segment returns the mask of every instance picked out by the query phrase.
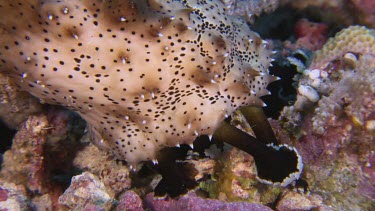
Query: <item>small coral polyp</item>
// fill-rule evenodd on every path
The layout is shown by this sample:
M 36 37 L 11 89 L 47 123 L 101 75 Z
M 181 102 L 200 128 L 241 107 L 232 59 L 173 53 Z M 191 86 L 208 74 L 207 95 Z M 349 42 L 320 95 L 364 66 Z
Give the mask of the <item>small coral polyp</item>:
M 112 150 L 119 159 L 124 159 L 133 164 L 146 160 L 153 160 L 160 149 L 167 146 L 175 146 L 181 144 L 191 144 L 198 135 L 212 135 L 223 120 L 235 110 L 242 106 L 251 105 L 262 106 L 263 102 L 258 98 L 268 93 L 266 86 L 277 78 L 268 74 L 271 52 L 263 40 L 255 33 L 251 31 L 243 20 L 227 16 L 224 5 L 219 1 L 198 0 L 172 1 L 145 0 L 133 1 L 64 0 L 58 1 L 24 0 L 12 1 L 0 0 L 0 12 L 3 16 L 0 20 L 0 71 L 9 75 L 23 89 L 47 103 L 62 105 L 79 113 L 87 122 L 96 142 Z

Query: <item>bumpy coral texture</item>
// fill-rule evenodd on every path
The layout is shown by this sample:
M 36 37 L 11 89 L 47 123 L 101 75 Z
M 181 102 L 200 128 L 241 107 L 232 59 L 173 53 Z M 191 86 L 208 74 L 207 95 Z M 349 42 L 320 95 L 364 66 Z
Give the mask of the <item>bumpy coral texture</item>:
M 140 161 L 154 159 L 159 149 L 166 146 L 174 146 L 182 143 L 191 144 L 197 136 L 203 134 L 212 135 L 222 120 L 240 106 L 249 105 L 263 105 L 259 97 L 268 93 L 266 86 L 276 78 L 267 74 L 270 61 L 270 51 L 257 34 L 249 30 L 244 21 L 226 16 L 224 5 L 219 1 L 197 0 L 181 1 L 141 0 L 137 1 L 61 0 L 24 0 L 12 1 L 0 0 L 0 12 L 3 16 L 0 20 L 0 71 L 8 73 L 15 80 L 19 86 L 47 103 L 62 105 L 78 112 L 89 124 L 89 131 L 95 138 L 94 142 L 115 152 L 119 159 L 124 159 L 133 165 Z
M 355 53 L 375 55 L 375 30 L 371 29 L 361 26 L 351 26 L 345 29 L 344 29 L 338 33 L 325 44 L 322 49 L 316 52 L 310 68 L 311 69 L 324 67 L 326 65 L 331 61 L 349 52 Z

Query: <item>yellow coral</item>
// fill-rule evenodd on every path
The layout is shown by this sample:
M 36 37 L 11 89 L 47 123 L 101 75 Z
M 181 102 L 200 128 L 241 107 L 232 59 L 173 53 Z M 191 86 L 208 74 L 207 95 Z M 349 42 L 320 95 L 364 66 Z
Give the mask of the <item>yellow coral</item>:
M 371 29 L 361 26 L 351 26 L 345 29 L 344 29 L 336 34 L 335 37 L 329 39 L 326 43 L 321 50 L 315 52 L 314 58 L 310 66 L 310 70 L 311 69 L 321 68 L 325 66 L 330 62 L 340 57 L 349 52 L 360 54 L 368 54 L 375 55 L 375 30 Z

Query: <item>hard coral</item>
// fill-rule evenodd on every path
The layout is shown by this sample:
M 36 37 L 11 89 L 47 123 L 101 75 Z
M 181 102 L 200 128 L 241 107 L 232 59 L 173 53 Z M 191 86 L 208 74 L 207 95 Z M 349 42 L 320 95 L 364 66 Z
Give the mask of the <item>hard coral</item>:
M 320 68 L 326 65 L 331 61 L 344 54 L 350 52 L 354 53 L 367 54 L 375 55 L 375 29 L 368 29 L 362 26 L 351 26 L 336 34 L 334 38 L 329 39 L 327 43 L 323 47 L 323 48 L 315 53 L 314 59 L 311 65 L 310 64 L 310 69 Z
M 354 68 L 358 65 L 358 70 L 360 70 L 361 74 L 368 75 L 372 68 L 363 67 L 363 59 L 368 57 L 375 56 L 375 30 L 359 26 L 351 26 L 337 33 L 335 37 L 329 39 L 322 49 L 315 52 L 313 59 L 308 69 L 300 71 L 304 74 L 299 79 L 299 83 L 297 100 L 294 106 L 297 110 L 303 110 L 319 100 L 321 95 L 326 95 L 338 85 L 334 82 L 341 78 L 339 70 Z M 362 59 L 357 63 L 357 56 Z M 353 78 L 353 76 L 349 76 L 348 78 Z M 350 75 L 354 73 L 347 73 Z
M 336 210 L 374 210 L 375 184 L 373 175 L 375 130 L 373 126 L 375 121 L 375 55 L 357 52 L 358 54 L 348 53 L 329 58 L 333 58 L 324 69 L 305 70 L 305 74 L 300 77 L 300 85 L 308 86 L 320 95 L 318 102 L 308 109 L 303 109 L 303 115 L 297 111 L 298 105 L 288 108 L 282 115 L 290 120 L 300 115 L 300 120 L 293 122 L 302 129 L 292 131 L 297 138 L 296 147 L 305 161 L 305 177 L 312 192 L 318 193 L 325 198 L 324 203 L 332 207 Z M 364 40 L 364 43 L 358 46 L 364 45 L 368 41 Z M 299 94 L 298 99 L 305 96 Z
M 115 152 L 118 157 L 134 164 L 144 160 L 153 160 L 161 147 L 178 145 L 182 143 L 190 144 L 200 134 L 212 135 L 223 119 L 242 105 L 263 105 L 259 97 L 268 93 L 266 86 L 276 78 L 267 74 L 271 52 L 256 33 L 250 31 L 245 22 L 237 18 L 226 16 L 224 5 L 218 1 L 201 0 L 169 1 L 147 0 L 135 1 L 87 1 L 56 1 L 44 0 L 10 1 L 0 0 L 0 12 L 3 16 L 0 21 L 0 71 L 9 74 L 20 87 L 47 103 L 62 105 L 78 112 L 88 123 L 96 143 Z
M 29 197 L 34 200 L 42 194 L 47 194 L 53 199 L 56 195 L 60 195 L 70 180 L 64 178 L 67 178 L 74 173 L 74 169 L 71 163 L 76 151 L 80 146 L 77 140 L 80 136 L 79 127 L 83 131 L 82 125 L 76 119 L 78 118 L 72 118 L 72 112 L 65 110 L 49 109 L 47 114 L 31 115 L 15 135 L 13 139 L 12 147 L 4 153 L 4 161 L 0 173 L 0 178 L 2 178 L 16 184 L 24 185 L 30 193 Z M 76 125 L 72 126 L 73 122 Z
M 69 188 L 59 198 L 59 204 L 64 206 L 72 210 L 110 210 L 114 203 L 114 199 L 108 194 L 106 189 L 103 183 L 99 180 L 100 179 L 93 174 L 86 172 L 72 178 L 72 182 Z
M 46 136 L 48 123 L 46 116 L 31 116 L 20 129 L 13 140 L 12 149 L 8 150 L 4 155 L 4 163 L 0 172 L 0 176 L 3 178 L 12 178 L 12 181 L 16 181 L 28 187 L 31 192 L 46 193 L 50 187 L 50 183 L 46 179 L 44 162 L 43 161 L 43 146 L 47 140 Z
M 1 179 L 0 180 L 0 210 L 30 210 L 32 207 L 27 198 L 27 192 L 23 185 L 17 185 L 13 183 L 10 183 Z

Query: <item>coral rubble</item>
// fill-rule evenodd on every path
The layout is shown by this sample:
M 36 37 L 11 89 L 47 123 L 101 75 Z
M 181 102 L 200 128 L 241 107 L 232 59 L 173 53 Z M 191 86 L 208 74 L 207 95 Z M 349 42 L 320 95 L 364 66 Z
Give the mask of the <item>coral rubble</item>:
M 48 188 L 48 183 L 44 173 L 43 152 L 44 154 L 43 146 L 47 140 L 46 136 L 47 132 L 48 122 L 46 116 L 31 116 L 26 122 L 13 140 L 12 149 L 7 151 L 4 155 L 4 165 L 1 171 L 2 177 L 8 178 L 12 178 L 28 187 L 28 190 L 42 193 L 46 193 Z
M 46 205 L 50 203 L 52 207 L 57 208 L 57 198 L 67 186 L 70 181 L 69 179 L 75 170 L 72 164 L 72 160 L 79 145 L 77 141 L 82 133 L 84 124 L 80 125 L 83 121 L 76 121 L 72 112 L 65 110 L 55 108 L 46 110 L 46 113 L 41 113 L 37 115 L 31 115 L 23 124 L 13 139 L 12 147 L 4 153 L 4 160 L 1 167 L 0 176 L 4 181 L 11 182 L 23 187 L 27 190 L 29 199 L 32 199 L 34 206 L 38 207 Z
M 75 210 L 109 210 L 113 206 L 114 202 L 113 198 L 107 193 L 104 185 L 99 179 L 99 178 L 94 175 L 90 173 L 85 172 L 85 173 L 73 177 L 72 182 L 70 186 L 64 193 L 64 194 L 59 197 L 59 203 L 70 209 Z
M 0 74 L 0 117 L 5 123 L 8 127 L 13 128 L 17 128 L 21 126 L 23 122 L 27 120 L 30 115 L 35 114 L 41 111 L 42 107 L 36 98 L 33 97 L 25 91 L 21 91 L 13 81 L 7 76 L 1 73 Z
M 7 182 L 3 180 L 0 180 L 0 209 L 3 210 L 11 210 L 18 211 L 31 209 L 32 207 L 27 196 L 27 193 L 25 188 L 21 185 L 15 185 L 17 184 Z
M 130 171 L 126 165 L 122 165 L 121 162 L 117 162 L 112 156 L 106 155 L 93 145 L 89 145 L 78 151 L 73 162 L 74 166 L 91 173 L 99 177 L 105 186 L 108 192 L 112 197 L 117 196 L 123 192 L 131 187 L 131 183 L 130 179 L 129 172 Z
M 139 195 L 138 195 L 133 191 L 126 191 L 125 193 L 120 196 L 119 203 L 116 207 L 116 210 L 119 211 L 125 210 L 136 211 L 142 211 L 144 210 L 142 201 Z
M 321 210 L 331 210 L 328 206 L 324 206 L 323 203 L 323 198 L 320 196 L 316 194 L 309 194 L 307 195 L 305 194 L 292 191 L 285 191 L 280 197 L 280 201 L 278 202 L 276 206 L 276 210 L 280 211 L 297 210 L 312 210 L 316 209 Z

